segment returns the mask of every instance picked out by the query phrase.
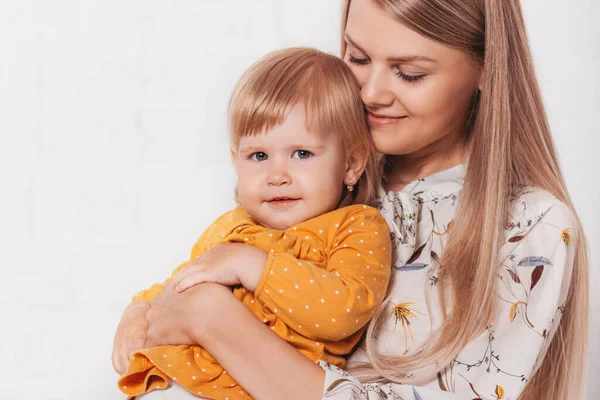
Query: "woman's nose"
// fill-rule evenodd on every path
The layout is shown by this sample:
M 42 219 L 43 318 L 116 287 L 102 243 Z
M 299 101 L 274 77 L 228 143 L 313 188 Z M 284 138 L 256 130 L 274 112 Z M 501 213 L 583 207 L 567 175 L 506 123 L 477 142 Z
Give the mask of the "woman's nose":
M 364 103 L 368 107 L 379 107 L 390 106 L 394 101 L 394 96 L 391 90 L 392 83 L 390 79 L 390 71 L 385 67 L 373 65 L 370 70 L 361 88 L 361 97 Z

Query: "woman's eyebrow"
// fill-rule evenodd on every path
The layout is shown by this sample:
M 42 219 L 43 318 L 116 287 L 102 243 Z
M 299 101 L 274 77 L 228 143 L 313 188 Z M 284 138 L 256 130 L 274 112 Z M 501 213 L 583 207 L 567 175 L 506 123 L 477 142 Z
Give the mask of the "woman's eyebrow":
M 345 32 L 344 35 L 345 40 L 360 51 L 365 54 L 367 53 L 348 35 L 349 34 Z
M 421 61 L 433 63 L 436 63 L 436 61 L 430 58 L 425 56 L 420 56 L 414 55 L 412 56 L 392 57 L 388 57 L 387 60 L 389 62 L 395 62 L 402 63 L 416 61 Z
M 411 56 L 406 56 L 388 57 L 386 60 L 390 62 L 402 63 L 416 61 L 421 61 L 433 63 L 437 62 L 429 57 L 417 55 L 413 55 Z M 348 34 L 349 33 L 344 33 L 344 37 L 346 41 L 363 53 L 366 54 L 368 53 L 360 47 Z

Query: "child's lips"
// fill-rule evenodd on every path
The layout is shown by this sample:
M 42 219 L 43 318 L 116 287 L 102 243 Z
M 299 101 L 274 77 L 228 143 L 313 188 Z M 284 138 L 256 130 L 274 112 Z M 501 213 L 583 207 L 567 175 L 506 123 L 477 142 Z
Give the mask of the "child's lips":
M 298 201 L 301 200 L 298 198 L 276 197 L 278 198 L 273 198 L 267 201 L 267 203 L 271 206 L 281 208 L 281 207 L 285 207 L 293 205 Z

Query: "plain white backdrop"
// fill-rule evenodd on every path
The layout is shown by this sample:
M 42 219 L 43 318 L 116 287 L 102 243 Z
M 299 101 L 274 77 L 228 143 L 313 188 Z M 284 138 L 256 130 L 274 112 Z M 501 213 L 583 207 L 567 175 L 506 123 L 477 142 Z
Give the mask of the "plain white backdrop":
M 196 238 L 215 217 L 233 206 L 234 174 L 229 162 L 225 107 L 232 87 L 243 70 L 270 49 L 306 44 L 338 54 L 341 0 L 160 0 L 0 0 L 0 400 L 29 399 L 121 399 L 110 359 L 113 334 L 121 313 L 133 293 L 164 277 L 186 257 Z M 584 225 L 591 248 L 591 284 L 590 377 L 600 377 L 600 298 L 598 294 L 600 250 L 600 165 L 597 121 L 600 111 L 600 3 L 595 0 L 522 0 L 537 71 L 567 183 Z M 590 378 L 589 399 L 598 397 L 600 382 Z

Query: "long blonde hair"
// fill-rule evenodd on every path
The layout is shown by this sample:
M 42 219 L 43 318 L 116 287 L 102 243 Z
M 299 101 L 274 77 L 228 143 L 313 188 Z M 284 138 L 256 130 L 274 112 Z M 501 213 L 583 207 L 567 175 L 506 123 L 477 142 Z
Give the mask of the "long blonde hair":
M 373 204 L 381 177 L 380 161 L 374 150 L 364 108 L 360 95 L 360 88 L 353 74 L 347 65 L 338 57 L 310 48 L 297 47 L 274 51 L 266 55 L 246 70 L 237 83 L 231 97 L 229 108 L 231 147 L 236 149 L 242 137 L 256 135 L 283 122 L 293 107 L 297 105 L 303 105 L 307 129 L 324 134 L 333 134 L 340 138 L 343 146 L 347 149 L 355 151 L 368 159 L 365 170 L 351 192 L 344 190 L 339 207 L 354 204 Z
M 367 344 L 372 364 L 370 368 L 362 366 L 352 371 L 363 380 L 383 379 L 403 383 L 420 383 L 435 379 L 436 374 L 451 364 L 461 350 L 472 340 L 483 333 L 492 320 L 496 294 L 496 274 L 510 200 L 523 186 L 534 186 L 546 190 L 569 207 L 575 219 L 574 231 L 576 240 L 573 271 L 564 313 L 543 361 L 519 398 L 523 400 L 542 399 L 576 399 L 584 396 L 588 323 L 588 267 L 586 242 L 562 176 L 534 71 L 519 0 L 471 0 L 453 1 L 413 0 L 371 0 L 399 22 L 422 35 L 447 46 L 465 51 L 484 67 L 483 90 L 473 103 L 476 109 L 465 133 L 469 148 L 465 181 L 447 249 L 443 256 L 438 288 L 445 320 L 439 330 L 413 355 L 390 357 L 376 354 L 374 343 L 378 320 L 385 316 L 383 307 L 367 332 Z M 345 0 L 342 26 L 344 32 L 351 0 Z M 345 54 L 345 44 L 342 40 L 342 54 Z

